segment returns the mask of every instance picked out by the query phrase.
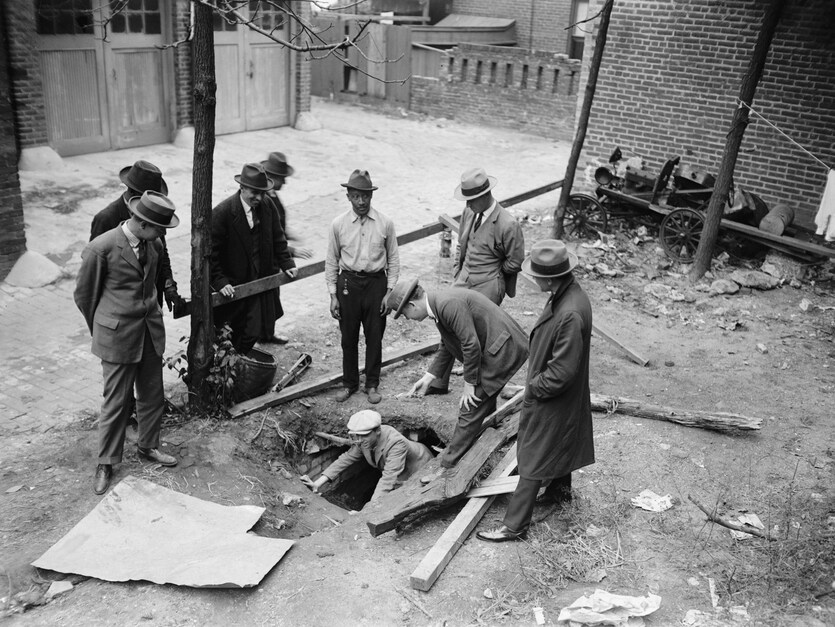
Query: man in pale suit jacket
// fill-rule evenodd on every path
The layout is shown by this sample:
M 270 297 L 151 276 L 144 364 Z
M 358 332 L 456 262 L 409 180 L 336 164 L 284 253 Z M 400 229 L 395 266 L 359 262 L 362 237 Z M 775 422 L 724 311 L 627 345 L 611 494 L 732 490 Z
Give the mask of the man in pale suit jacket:
M 138 456 L 166 466 L 176 465 L 177 459 L 159 450 L 159 438 L 164 406 L 164 394 L 162 376 L 162 358 L 165 346 L 165 333 L 161 309 L 157 299 L 156 283 L 162 252 L 161 234 L 178 225 L 173 203 L 160 192 L 146 191 L 143 195 L 130 200 L 131 219 L 97 237 L 84 248 L 74 296 L 75 303 L 84 316 L 92 336 L 92 353 L 102 360 L 104 399 L 98 423 L 99 441 L 94 490 L 96 494 L 103 494 L 111 483 L 112 465 L 122 461 L 126 427 L 131 408 L 130 397 L 135 386 L 138 429 Z
M 444 477 L 449 477 L 452 469 L 478 437 L 484 419 L 496 410 L 496 400 L 502 388 L 525 362 L 528 356 L 527 335 L 510 315 L 483 295 L 470 289 L 454 288 L 432 292 L 419 287 L 417 279 L 399 282 L 385 302 L 395 313 L 395 319 L 402 314 L 410 320 L 421 321 L 428 317 L 433 320 L 441 335 L 441 345 L 428 371 L 409 391 L 409 395 L 425 395 L 431 383 L 448 372 L 454 359 L 462 361 L 464 370 L 464 391 L 459 404 L 458 421 L 451 440 L 440 457 L 440 464 Z M 428 476 L 421 479 L 426 484 L 436 476 Z

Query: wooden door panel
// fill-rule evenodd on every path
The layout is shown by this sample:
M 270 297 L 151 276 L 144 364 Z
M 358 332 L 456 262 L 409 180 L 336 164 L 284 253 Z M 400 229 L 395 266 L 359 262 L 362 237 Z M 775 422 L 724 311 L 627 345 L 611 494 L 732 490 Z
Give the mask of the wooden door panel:
M 120 50 L 114 53 L 113 75 L 116 82 L 115 120 L 120 134 L 150 130 L 162 126 L 164 119 L 163 111 L 164 97 L 161 80 L 162 66 L 159 52 L 147 50 Z
M 282 47 L 272 44 L 251 44 L 248 49 L 249 57 L 249 71 L 247 75 L 246 105 L 247 129 L 254 130 L 288 124 L 288 75 L 289 67 L 287 51 Z
M 215 45 L 215 66 L 217 90 L 216 95 L 216 134 L 239 132 L 245 130 L 246 121 L 243 112 L 240 67 L 240 48 L 237 42 Z

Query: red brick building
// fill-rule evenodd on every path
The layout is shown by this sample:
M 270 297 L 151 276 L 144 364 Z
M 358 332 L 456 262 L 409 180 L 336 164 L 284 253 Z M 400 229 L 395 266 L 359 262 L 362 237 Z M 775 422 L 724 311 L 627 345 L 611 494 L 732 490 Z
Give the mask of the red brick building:
M 617 145 L 627 155 L 642 155 L 650 171 L 657 172 L 668 157 L 681 154 L 683 164 L 716 174 L 743 77 L 761 26 L 764 2 L 753 0 L 649 0 L 635 2 L 615 1 L 583 158 L 607 157 Z M 789 0 L 777 29 L 752 106 L 787 135 L 829 165 L 835 165 L 835 19 L 835 3 L 830 0 Z M 796 207 L 796 222 L 812 228 L 828 170 L 754 115 L 744 137 L 734 179 L 772 204 L 780 200 Z M 588 63 L 593 43 L 590 35 L 584 62 Z M 594 0 L 590 15 L 598 12 L 601 0 Z

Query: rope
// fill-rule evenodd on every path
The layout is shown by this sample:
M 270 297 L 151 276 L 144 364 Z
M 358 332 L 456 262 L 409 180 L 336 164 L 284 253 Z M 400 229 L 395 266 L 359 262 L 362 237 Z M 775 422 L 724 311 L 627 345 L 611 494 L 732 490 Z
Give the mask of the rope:
M 819 158 L 771 122 L 758 112 L 749 104 L 739 99 L 737 99 L 739 106 L 743 106 L 750 110 L 755 115 L 772 128 L 782 135 L 797 147 L 829 171 L 832 167 Z

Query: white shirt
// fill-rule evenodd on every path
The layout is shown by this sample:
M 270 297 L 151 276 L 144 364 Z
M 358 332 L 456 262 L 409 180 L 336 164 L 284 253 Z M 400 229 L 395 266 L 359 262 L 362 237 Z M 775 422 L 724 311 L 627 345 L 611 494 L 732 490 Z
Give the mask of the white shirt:
M 252 208 L 244 200 L 242 195 L 241 197 L 241 201 L 244 211 L 246 219 L 251 230 L 254 226 L 254 221 L 252 213 Z
M 132 232 L 128 227 L 128 222 L 126 221 L 121 224 L 121 226 L 123 231 L 126 236 L 131 247 L 138 261 L 139 259 L 139 247 L 140 241 Z

